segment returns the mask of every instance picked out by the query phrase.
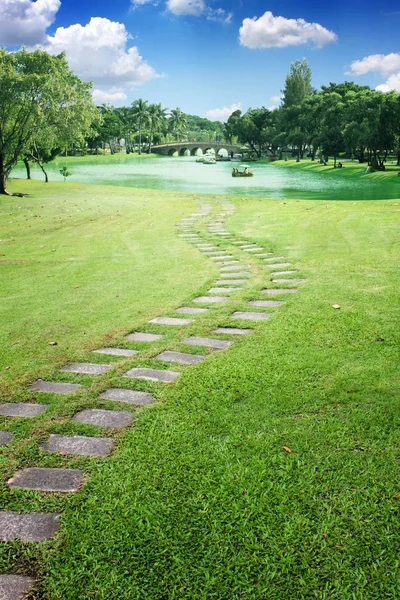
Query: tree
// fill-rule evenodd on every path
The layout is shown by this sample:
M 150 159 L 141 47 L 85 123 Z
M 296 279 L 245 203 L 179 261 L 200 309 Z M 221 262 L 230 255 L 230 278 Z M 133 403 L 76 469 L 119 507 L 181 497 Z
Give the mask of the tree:
M 4 49 L 0 49 L 0 194 L 7 194 L 6 185 L 8 176 L 20 157 L 29 154 L 35 145 L 49 153 L 56 148 L 64 147 L 72 140 L 82 141 L 89 132 L 96 110 L 90 94 L 91 84 L 83 82 L 70 70 L 64 54 L 54 56 L 40 50 L 29 53 L 25 49 L 9 54 Z
M 171 110 L 169 122 L 169 127 L 175 138 L 179 141 L 182 134 L 186 133 L 187 121 L 186 116 L 180 108 L 175 109 Z
M 311 85 L 312 75 L 311 69 L 306 59 L 304 57 L 302 61 L 298 60 L 291 64 L 290 69 L 285 81 L 285 87 L 282 91 L 283 95 L 283 107 L 285 108 L 302 104 L 306 98 L 312 94 L 313 90 Z
M 166 118 L 167 109 L 162 108 L 161 102 L 158 104 L 150 104 L 148 111 L 149 115 L 148 120 L 150 128 L 149 135 L 149 153 L 151 153 L 151 149 L 153 141 L 153 136 L 156 131 L 161 129 L 165 126 L 167 117 Z
M 149 116 L 148 108 L 149 110 L 148 102 L 142 99 L 138 99 L 132 103 L 132 116 L 137 125 L 138 129 L 139 137 L 139 154 L 141 154 L 141 148 L 142 132 L 143 126 L 147 123 Z

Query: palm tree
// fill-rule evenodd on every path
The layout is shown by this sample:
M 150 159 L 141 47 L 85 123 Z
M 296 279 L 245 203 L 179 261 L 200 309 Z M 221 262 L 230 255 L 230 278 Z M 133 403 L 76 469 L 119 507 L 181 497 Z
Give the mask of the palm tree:
M 121 107 L 115 109 L 119 117 L 121 124 L 122 133 L 125 140 L 126 152 L 129 153 L 131 145 L 131 140 L 133 124 L 132 111 L 131 107 Z
M 180 141 L 180 134 L 186 132 L 187 118 L 180 108 L 175 108 L 177 109 L 171 110 L 169 124 L 171 131 L 177 139 L 177 141 Z
M 144 124 L 148 121 L 149 114 L 148 109 L 149 109 L 148 102 L 141 99 L 138 99 L 132 103 L 132 116 L 136 122 L 138 127 L 139 137 L 139 154 L 141 154 L 141 142 L 142 128 Z
M 148 110 L 149 116 L 148 120 L 150 125 L 149 146 L 149 153 L 151 153 L 151 149 L 153 137 L 154 132 L 163 128 L 164 124 L 165 126 L 167 109 L 162 108 L 161 103 L 150 105 Z

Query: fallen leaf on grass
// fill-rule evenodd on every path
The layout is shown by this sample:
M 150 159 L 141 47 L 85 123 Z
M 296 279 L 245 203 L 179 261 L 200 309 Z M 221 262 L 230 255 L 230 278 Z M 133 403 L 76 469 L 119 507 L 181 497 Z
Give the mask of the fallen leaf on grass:
M 328 536 L 328 532 L 327 534 L 326 532 L 322 534 L 322 537 L 327 538 Z
M 331 306 L 335 309 L 339 309 L 342 307 L 340 306 L 341 305 L 335 304 Z
M 396 500 L 399 500 L 400 498 L 400 494 L 397 494 L 395 497 Z
M 288 447 L 285 445 L 284 444 L 283 449 L 288 453 L 292 453 L 292 450 Z
M 4 254 L 0 254 L 1 257 L 2 255 L 2 257 L 6 255 Z
M 58 345 L 58 343 L 53 341 L 54 342 L 49 342 L 49 345 L 54 346 Z
M 79 285 L 75 285 L 74 288 L 75 289 L 79 288 L 80 286 Z

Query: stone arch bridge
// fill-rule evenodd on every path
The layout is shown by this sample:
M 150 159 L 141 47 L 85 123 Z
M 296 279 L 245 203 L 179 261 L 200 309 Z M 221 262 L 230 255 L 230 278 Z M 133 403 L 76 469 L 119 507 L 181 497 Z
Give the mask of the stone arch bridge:
M 214 150 L 217 155 L 222 150 L 226 150 L 230 154 L 231 152 L 236 153 L 240 153 L 240 148 L 235 145 L 212 142 L 175 142 L 172 143 L 156 145 L 152 146 L 151 151 L 158 154 L 172 156 L 177 152 L 179 156 L 183 156 L 188 150 L 191 156 L 197 156 L 198 150 L 202 150 L 203 155 L 208 150 Z

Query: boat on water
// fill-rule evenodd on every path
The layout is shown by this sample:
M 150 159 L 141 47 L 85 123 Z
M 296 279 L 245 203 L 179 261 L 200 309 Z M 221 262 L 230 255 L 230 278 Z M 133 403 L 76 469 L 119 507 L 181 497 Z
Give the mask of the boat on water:
M 203 163 L 204 164 L 216 164 L 216 159 L 212 156 L 210 157 L 205 157 Z
M 196 158 L 196 163 L 203 163 L 205 159 L 205 157 L 204 156 L 200 156 Z
M 250 170 L 249 169 L 248 165 L 242 164 L 237 168 L 235 166 L 232 171 L 232 177 L 252 177 L 254 176 L 254 172 Z

